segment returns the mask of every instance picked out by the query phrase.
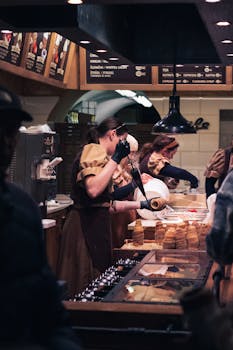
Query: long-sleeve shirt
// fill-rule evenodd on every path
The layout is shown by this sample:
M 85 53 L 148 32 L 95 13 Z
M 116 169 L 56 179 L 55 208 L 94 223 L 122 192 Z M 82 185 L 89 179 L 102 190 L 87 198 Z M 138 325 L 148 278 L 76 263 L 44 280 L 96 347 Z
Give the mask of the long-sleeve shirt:
M 163 180 L 167 177 L 173 178 L 177 180 L 186 180 L 190 182 L 191 186 L 191 188 L 197 188 L 198 186 L 198 181 L 197 177 L 192 174 L 188 171 L 184 169 L 177 167 L 171 165 L 169 159 L 168 159 L 160 154 L 155 152 L 151 152 L 153 153 L 146 155 L 139 165 L 141 173 L 145 172 L 146 173 L 150 174 L 151 176 L 159 178 Z

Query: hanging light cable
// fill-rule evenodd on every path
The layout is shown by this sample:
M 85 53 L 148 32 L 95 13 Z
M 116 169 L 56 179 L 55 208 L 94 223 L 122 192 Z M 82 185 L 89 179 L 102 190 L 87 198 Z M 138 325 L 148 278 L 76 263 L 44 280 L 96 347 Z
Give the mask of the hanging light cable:
M 176 133 L 174 134 L 181 133 L 196 133 L 196 132 L 195 128 L 191 125 L 191 122 L 189 122 L 184 118 L 180 112 L 180 97 L 175 93 L 177 92 L 176 87 L 176 65 L 174 62 L 173 67 L 173 77 L 174 75 L 173 89 L 172 96 L 169 97 L 169 111 L 167 115 L 155 124 L 154 125 L 152 129 L 152 134 L 163 133 L 170 133 L 168 134 Z

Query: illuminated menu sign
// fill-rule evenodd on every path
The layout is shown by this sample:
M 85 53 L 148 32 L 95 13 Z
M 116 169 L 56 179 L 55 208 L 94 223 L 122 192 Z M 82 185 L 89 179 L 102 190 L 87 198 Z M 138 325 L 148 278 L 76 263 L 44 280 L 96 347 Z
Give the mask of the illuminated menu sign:
M 25 33 L 19 32 L 21 33 L 11 32 L 7 32 L 5 33 L 1 32 L 0 35 L 0 59 L 12 64 L 19 66 L 21 62 L 22 53 L 22 49 L 24 44 L 25 38 Z
M 42 74 L 44 73 L 47 56 L 51 37 L 51 33 L 49 32 L 32 32 L 34 33 L 30 33 L 29 43 L 29 47 L 26 58 L 26 69 L 29 70 L 33 71 L 37 73 Z
M 92 84 L 147 84 L 152 84 L 152 79 L 151 66 L 147 65 L 131 65 L 114 61 L 109 61 L 102 59 L 95 54 L 90 53 L 86 51 L 86 75 L 87 83 Z
M 176 80 L 177 84 L 226 84 L 226 70 L 225 66 L 219 65 L 176 65 Z M 174 79 L 173 72 L 173 65 L 163 65 L 159 67 L 159 84 L 172 84 Z
M 55 44 L 54 44 L 52 56 L 52 60 L 50 64 L 50 70 L 49 75 L 50 77 L 58 80 L 63 81 L 66 67 L 67 63 L 69 50 L 71 41 L 58 34 L 56 34 Z

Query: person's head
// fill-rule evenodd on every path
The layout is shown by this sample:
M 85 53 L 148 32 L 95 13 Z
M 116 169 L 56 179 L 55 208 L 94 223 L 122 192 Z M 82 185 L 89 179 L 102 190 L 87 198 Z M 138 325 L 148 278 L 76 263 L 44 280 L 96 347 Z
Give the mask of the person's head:
M 145 144 L 142 149 L 142 150 L 141 154 L 145 155 L 150 152 L 156 152 L 161 154 L 165 157 L 169 159 L 172 159 L 176 152 L 179 146 L 179 144 L 174 137 L 171 137 L 165 134 L 160 134 L 156 135 L 152 143 Z M 142 156 L 140 156 L 140 159 L 142 159 Z
M 14 94 L 10 91 L 4 87 L 0 86 L 0 178 L 4 178 L 6 171 L 10 164 L 13 156 L 17 140 L 18 130 L 21 125 L 22 121 L 32 121 L 32 117 L 26 112 L 22 108 L 19 98 Z
M 114 153 L 117 143 L 121 140 L 126 140 L 128 133 L 128 131 L 127 126 L 118 119 L 115 117 L 109 117 L 104 120 L 99 124 L 90 130 L 88 134 L 88 138 L 87 139 L 88 143 L 99 143 L 105 148 L 108 155 L 112 155 Z
M 145 143 L 142 148 L 140 152 L 140 160 L 141 160 L 149 153 L 156 152 L 161 154 L 165 157 L 169 159 L 172 159 L 176 152 L 179 146 L 179 145 L 175 138 L 169 136 L 165 134 L 157 134 L 154 139 L 152 143 Z

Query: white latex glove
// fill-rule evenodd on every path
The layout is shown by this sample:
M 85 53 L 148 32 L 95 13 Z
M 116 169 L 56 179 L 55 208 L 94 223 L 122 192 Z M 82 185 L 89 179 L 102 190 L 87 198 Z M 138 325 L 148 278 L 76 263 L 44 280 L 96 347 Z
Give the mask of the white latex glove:
M 199 192 L 198 188 L 191 188 L 190 191 L 191 194 L 199 194 Z

